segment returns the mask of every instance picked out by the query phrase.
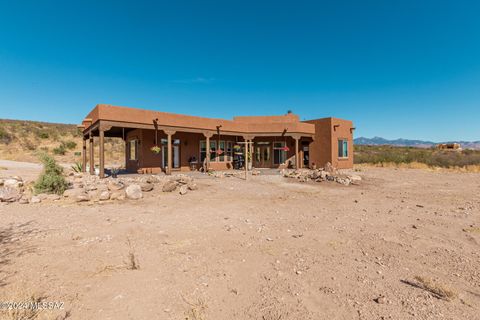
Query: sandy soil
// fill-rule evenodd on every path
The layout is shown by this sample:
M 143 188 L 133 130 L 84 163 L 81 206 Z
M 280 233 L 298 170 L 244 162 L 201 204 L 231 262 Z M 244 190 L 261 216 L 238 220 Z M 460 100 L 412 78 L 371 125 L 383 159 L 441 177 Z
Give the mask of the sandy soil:
M 183 196 L 152 191 L 143 201 L 88 205 L 57 203 L 30 205 L 0 205 L 1 228 L 0 233 L 1 300 L 18 300 L 30 294 L 45 297 L 45 301 L 63 301 L 65 310 L 43 310 L 38 318 L 53 319 L 59 315 L 64 319 L 342 319 L 480 319 L 480 174 L 442 173 L 408 169 L 403 170 L 372 168 L 359 173 L 365 178 L 361 185 L 347 187 L 333 183 L 302 184 L 276 176 L 258 176 L 246 182 L 236 178 L 206 178 L 197 180 L 200 189 Z M 451 293 L 451 298 L 442 298 L 442 291 L 431 292 L 414 278 L 430 279 L 438 286 Z M 140 267 L 130 271 L 133 261 Z

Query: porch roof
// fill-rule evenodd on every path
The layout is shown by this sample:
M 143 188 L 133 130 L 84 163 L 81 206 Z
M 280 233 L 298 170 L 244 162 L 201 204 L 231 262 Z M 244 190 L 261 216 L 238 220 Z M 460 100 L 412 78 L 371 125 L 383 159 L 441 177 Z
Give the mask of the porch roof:
M 154 129 L 154 120 L 159 127 L 180 130 L 182 129 L 215 132 L 220 130 L 224 133 L 252 135 L 259 134 L 269 134 L 282 135 L 286 133 L 291 134 L 297 134 L 311 136 L 315 133 L 315 125 L 308 123 L 300 122 L 298 116 L 291 114 L 277 116 L 247 117 L 236 117 L 232 120 L 209 118 L 177 114 L 148 110 L 99 104 L 92 110 L 82 122 L 82 126 L 84 134 L 91 131 L 102 122 L 113 124 L 117 127 L 140 128 L 149 128 Z

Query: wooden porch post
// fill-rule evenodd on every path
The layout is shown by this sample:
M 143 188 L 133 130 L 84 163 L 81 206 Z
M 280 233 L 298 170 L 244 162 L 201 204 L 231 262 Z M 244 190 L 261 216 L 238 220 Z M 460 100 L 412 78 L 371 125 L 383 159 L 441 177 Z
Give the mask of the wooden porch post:
M 94 170 L 94 138 L 92 134 L 93 133 L 90 133 L 89 138 L 89 167 L 90 165 L 89 173 L 92 175 L 94 175 L 95 171 Z
M 86 171 L 87 158 L 86 153 L 86 139 L 84 135 L 82 139 L 83 140 L 82 153 L 82 172 L 85 173 Z
M 248 141 L 250 140 L 245 140 L 244 151 L 244 158 L 245 176 L 245 180 L 248 180 L 248 150 L 249 146 Z
M 172 145 L 172 135 L 174 135 L 176 131 L 166 130 L 163 131 L 167 134 L 167 170 L 166 174 L 170 175 L 172 171 L 172 156 L 173 152 Z
M 292 136 L 295 140 L 295 169 L 299 169 L 300 168 L 299 149 L 299 141 L 300 137 L 295 135 L 296 136 Z
M 210 159 L 211 161 L 210 152 L 210 139 L 213 135 L 213 133 L 211 132 L 204 132 L 203 134 L 206 138 L 206 166 L 204 169 L 205 172 L 209 172 L 208 171 L 210 167 Z
M 100 178 L 104 178 L 105 177 L 104 162 L 105 164 L 104 153 L 104 130 L 100 128 L 99 131 L 99 176 Z
M 250 147 L 251 149 L 251 143 L 254 138 L 253 136 L 244 136 L 244 155 L 245 159 L 244 163 L 245 171 L 245 180 L 248 180 L 248 166 L 249 162 L 248 157 L 249 151 L 251 156 Z

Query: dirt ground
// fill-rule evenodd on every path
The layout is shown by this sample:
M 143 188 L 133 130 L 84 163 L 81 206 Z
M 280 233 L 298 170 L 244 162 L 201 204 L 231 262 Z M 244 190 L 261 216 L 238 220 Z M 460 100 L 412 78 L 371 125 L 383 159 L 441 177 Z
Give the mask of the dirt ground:
M 44 310 L 37 315 L 39 319 L 113 319 L 259 319 L 267 320 L 304 319 L 480 319 L 480 174 L 437 172 L 409 169 L 367 168 L 359 173 L 363 178 L 361 185 L 347 187 L 334 183 L 300 183 L 273 175 L 257 176 L 246 182 L 237 178 L 204 178 L 196 180 L 200 189 L 181 196 L 177 193 L 164 193 L 154 190 L 143 200 L 91 205 L 68 204 L 59 202 L 24 205 L 0 205 L 0 301 L 18 301 L 32 295 L 47 301 L 64 302 L 64 310 Z M 9 170 L 1 170 L 0 175 L 7 175 Z

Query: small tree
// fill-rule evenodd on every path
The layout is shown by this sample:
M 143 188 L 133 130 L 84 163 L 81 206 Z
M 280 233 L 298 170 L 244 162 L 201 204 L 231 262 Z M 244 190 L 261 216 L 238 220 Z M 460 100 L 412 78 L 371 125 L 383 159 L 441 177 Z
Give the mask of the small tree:
M 44 168 L 42 173 L 34 185 L 35 193 L 51 193 L 62 194 L 68 188 L 68 184 L 63 175 L 63 168 L 57 164 L 53 158 L 46 154 L 42 154 L 41 158 Z

